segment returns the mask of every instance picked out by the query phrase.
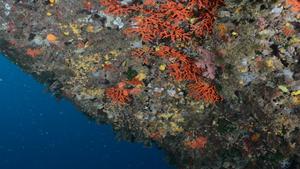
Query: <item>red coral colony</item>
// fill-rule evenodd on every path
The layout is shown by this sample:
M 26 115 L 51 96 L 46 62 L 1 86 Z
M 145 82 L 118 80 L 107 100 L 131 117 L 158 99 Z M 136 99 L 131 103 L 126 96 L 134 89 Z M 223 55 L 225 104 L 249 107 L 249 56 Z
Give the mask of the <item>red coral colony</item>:
M 203 37 L 212 32 L 216 14 L 219 7 L 223 5 L 223 0 L 181 0 L 177 1 L 173 0 L 153 0 L 135 1 L 124 4 L 117 0 L 100 0 L 100 5 L 105 8 L 104 12 L 113 15 L 130 17 L 131 24 L 124 30 L 124 34 L 130 37 L 139 37 L 147 47 L 142 49 L 135 49 L 132 53 L 136 56 L 141 57 L 144 55 L 156 56 L 165 59 L 169 62 L 168 66 L 169 74 L 174 80 L 179 82 L 183 81 L 188 83 L 189 95 L 196 100 L 202 99 L 207 102 L 212 103 L 218 102 L 222 99 L 217 93 L 216 89 L 202 74 L 207 71 L 197 65 L 194 59 L 183 52 L 185 48 L 183 47 L 177 47 L 181 44 L 194 44 L 198 39 Z M 129 101 L 128 96 L 118 87 L 115 87 L 107 89 L 107 95 L 112 101 L 122 103 Z

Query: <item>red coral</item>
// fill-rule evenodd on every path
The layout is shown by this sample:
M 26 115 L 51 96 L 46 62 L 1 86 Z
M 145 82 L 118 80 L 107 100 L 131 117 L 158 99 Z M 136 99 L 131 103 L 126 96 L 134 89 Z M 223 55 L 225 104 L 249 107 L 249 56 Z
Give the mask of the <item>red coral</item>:
M 105 12 L 117 15 L 123 15 L 135 12 L 131 19 L 132 23 L 129 28 L 125 29 L 124 33 L 129 36 L 136 35 L 140 37 L 143 42 L 159 43 L 162 41 L 170 41 L 173 47 L 178 42 L 189 42 L 195 38 L 193 37 L 202 37 L 212 32 L 217 10 L 223 4 L 224 0 L 183 0 L 179 1 L 167 0 L 163 1 L 153 0 L 145 0 L 141 5 L 134 2 L 131 4 L 123 5 L 117 0 L 102 0 L 100 4 L 106 8 Z M 133 56 L 140 57 L 153 54 L 159 57 L 168 59 L 172 63 L 168 65 L 170 75 L 177 81 L 186 81 L 190 82 L 188 87 L 190 91 L 190 95 L 197 100 L 202 99 L 213 103 L 221 99 L 217 93 L 215 87 L 205 82 L 201 78 L 206 69 L 210 78 L 214 78 L 214 72 L 213 65 L 207 62 L 205 62 L 202 66 L 197 66 L 194 60 L 190 58 L 185 54 L 174 48 L 167 46 L 159 46 L 155 52 L 150 48 L 135 49 L 132 53 Z
M 210 12 L 215 10 L 219 7 L 224 4 L 224 0 L 189 0 L 189 3 L 188 1 L 187 7 L 192 9 L 194 8 L 198 8 L 199 10 L 204 9 L 205 9 Z
M 169 58 L 174 58 L 178 61 L 169 65 L 168 66 L 170 76 L 174 78 L 177 81 L 192 81 L 188 86 L 190 92 L 190 96 L 194 98 L 195 100 L 199 100 L 203 99 L 208 102 L 213 103 L 214 103 L 221 100 L 220 96 L 218 95 L 216 90 L 214 86 L 207 83 L 200 79 L 204 72 L 205 73 L 206 73 L 211 70 L 204 70 L 208 67 L 202 67 L 197 65 L 197 62 L 194 61 L 185 55 L 171 47 L 167 46 L 161 46 L 156 52 L 155 54 L 160 57 Z M 209 72 L 212 73 L 214 72 Z
M 161 4 L 159 9 L 155 10 L 141 10 L 142 15 L 133 18 L 133 27 L 129 28 L 124 32 L 127 34 L 137 34 L 141 37 L 143 41 L 148 42 L 153 41 L 157 39 L 169 39 L 173 42 L 180 41 L 187 41 L 191 40 L 191 33 L 187 32 L 181 27 L 180 28 L 180 23 L 184 22 L 188 22 L 188 20 L 192 15 L 191 11 L 185 8 L 183 4 L 172 2 L 174 1 L 168 1 L 165 3 Z
M 169 39 L 173 42 L 175 43 L 177 41 L 181 41 L 185 42 L 191 40 L 191 32 L 186 32 L 181 28 L 177 26 L 172 26 L 172 24 L 168 25 L 165 24 L 165 28 L 159 33 L 159 37 L 162 39 Z
M 219 101 L 223 99 L 218 95 L 216 88 L 212 85 L 208 83 L 203 81 L 204 80 L 198 80 L 194 82 L 189 84 L 188 87 L 189 91 L 189 95 L 196 100 L 200 100 L 203 99 L 208 102 L 210 103 L 214 103 Z
M 155 54 L 160 57 L 165 58 L 172 58 L 176 59 L 176 62 L 169 65 L 168 66 L 170 73 L 171 76 L 177 81 L 181 81 L 188 80 L 195 81 L 199 79 L 203 71 L 203 69 L 202 68 L 197 66 L 194 61 L 184 54 L 177 50 L 168 46 L 160 46 L 156 52 Z
M 112 64 L 104 64 L 103 67 L 104 70 L 107 71 L 112 70 L 114 68 Z
M 188 63 L 183 63 L 178 62 L 171 64 L 168 66 L 170 73 L 169 71 L 170 76 L 171 76 L 177 81 L 187 81 L 185 80 L 195 81 L 199 79 L 200 78 L 203 71 L 202 69 L 198 67 L 194 64 L 192 62 Z
M 174 58 L 178 61 L 180 62 L 187 63 L 190 61 L 189 57 L 185 55 L 179 51 L 171 47 L 167 46 L 160 46 L 155 53 L 155 55 L 163 58 Z
M 156 51 L 155 53 L 157 57 L 158 56 L 164 58 L 168 58 L 172 56 L 174 53 L 175 51 L 176 50 L 168 46 L 159 46 Z
M 87 0 L 85 0 L 83 3 L 84 9 L 88 11 L 91 11 L 93 7 L 93 5 L 91 1 Z
M 204 148 L 208 141 L 207 137 L 200 136 L 194 140 L 185 142 L 185 144 L 188 148 L 195 149 L 202 149 Z
M 146 46 L 145 46 L 141 48 L 134 49 L 131 51 L 131 55 L 135 57 L 142 58 L 146 56 L 147 55 L 149 55 L 153 52 L 152 49 Z
M 183 2 L 175 2 L 171 0 L 157 2 L 154 0 L 148 0 L 143 3 L 138 5 L 134 4 L 127 5 L 123 5 L 117 0 L 103 0 L 99 2 L 102 6 L 106 7 L 105 12 L 110 13 L 116 15 L 122 15 L 138 11 L 139 15 L 132 18 L 133 24 L 131 28 L 129 28 L 124 32 L 128 35 L 133 34 L 137 34 L 141 36 L 142 40 L 146 42 L 150 42 L 156 40 L 165 39 L 169 39 L 173 42 L 180 41 L 186 42 L 192 39 L 192 32 L 194 32 L 196 36 L 202 36 L 212 31 L 212 27 L 214 22 L 214 16 L 219 6 L 223 4 L 223 0 L 192 0 L 187 3 Z M 191 30 L 186 29 L 190 23 L 190 18 L 197 18 L 196 22 L 190 25 Z M 199 9 L 200 13 L 200 16 L 195 16 L 194 11 L 193 11 L 195 7 Z M 184 22 L 185 27 L 181 26 Z
M 134 17 L 132 20 L 133 24 L 131 28 L 128 28 L 124 30 L 124 33 L 127 35 L 138 34 L 144 42 L 149 42 L 153 41 L 157 38 L 160 31 L 160 27 L 163 23 L 153 15 L 153 16 L 146 17 L 140 16 Z
M 148 56 L 150 56 L 153 52 L 154 51 L 150 48 L 146 46 L 145 46 L 141 48 L 138 48 L 134 49 L 130 52 L 131 56 L 138 58 L 143 58 L 143 62 L 144 64 L 148 64 Z
M 140 94 L 142 91 L 142 89 L 138 87 L 144 85 L 144 83 L 135 78 L 134 79 L 120 82 L 117 86 L 112 87 L 108 88 L 105 90 L 105 94 L 113 103 L 117 103 L 118 104 L 123 105 L 129 102 L 130 100 L 130 96 Z M 129 89 L 125 87 L 128 85 L 129 85 L 133 86 L 134 87 Z
M 127 90 L 124 88 L 126 84 L 124 82 L 120 82 L 118 85 L 118 86 L 111 87 L 106 89 L 105 91 L 105 95 L 114 103 L 121 104 L 121 105 L 126 104 L 129 100 L 130 102 L 129 94 L 128 90 Z
M 291 6 L 291 10 L 294 12 L 300 12 L 300 1 L 298 0 L 286 0 L 286 3 Z
M 210 14 L 211 13 L 206 13 L 199 19 L 200 21 L 195 23 L 191 25 L 191 29 L 197 37 L 201 37 L 205 35 L 207 33 L 211 33 L 213 29 L 213 25 L 215 20 L 214 15 Z
M 181 22 L 187 21 L 187 19 L 191 18 L 193 15 L 192 11 L 187 8 L 181 3 L 171 1 L 167 1 L 167 2 L 160 5 L 159 14 L 162 17 L 168 17 L 169 21 L 171 21 L 177 25 L 178 24 Z
M 33 58 L 34 58 L 38 56 L 43 52 L 42 49 L 34 48 L 28 48 L 26 52 L 26 56 L 27 55 Z
M 282 30 L 283 34 L 288 37 L 289 37 L 293 36 L 296 32 L 294 29 L 288 26 L 284 26 Z
M 136 78 L 131 79 L 133 80 L 124 81 L 128 84 L 134 86 L 144 85 L 144 83 Z
M 146 6 L 155 6 L 156 5 L 156 1 L 154 0 L 144 0 L 144 3 L 142 3 Z
M 125 15 L 134 11 L 135 10 L 134 6 L 127 6 L 123 5 L 117 0 L 99 0 L 100 5 L 105 7 L 105 8 L 104 12 L 108 14 L 117 15 Z

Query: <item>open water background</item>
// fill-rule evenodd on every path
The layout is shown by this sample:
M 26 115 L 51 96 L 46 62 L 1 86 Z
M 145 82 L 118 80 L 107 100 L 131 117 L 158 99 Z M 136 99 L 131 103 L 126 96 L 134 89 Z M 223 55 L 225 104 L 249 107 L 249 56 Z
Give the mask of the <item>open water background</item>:
M 101 125 L 97 124 L 86 117 L 80 112 L 69 102 L 65 100 L 57 100 L 51 93 L 47 92 L 44 86 L 36 81 L 31 76 L 27 74 L 0 54 L 0 169 L 174 169 L 166 162 L 164 152 L 154 147 L 148 148 L 141 144 L 116 140 L 112 128 L 108 125 Z

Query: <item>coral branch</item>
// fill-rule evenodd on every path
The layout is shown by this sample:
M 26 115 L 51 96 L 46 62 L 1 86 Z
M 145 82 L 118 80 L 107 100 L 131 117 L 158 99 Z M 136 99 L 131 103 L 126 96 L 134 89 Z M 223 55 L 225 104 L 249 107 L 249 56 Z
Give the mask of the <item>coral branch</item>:
M 214 103 L 219 101 L 223 99 L 217 94 L 217 92 L 215 86 L 208 84 L 208 83 L 201 80 L 199 80 L 193 83 L 190 83 L 188 86 L 189 91 L 189 95 L 196 100 L 200 100 L 203 99 L 208 102 L 210 103 Z
M 105 13 L 115 15 L 125 15 L 127 14 L 135 11 L 135 6 L 129 6 L 123 5 L 117 0 L 100 0 L 99 3 L 100 5 L 105 7 L 106 9 L 104 11 Z
M 195 149 L 203 149 L 207 143 L 208 140 L 207 137 L 199 136 L 201 137 L 199 137 L 194 140 L 185 142 L 185 144 L 188 148 Z
M 208 59 L 200 66 L 191 58 L 182 52 L 172 47 L 171 46 L 177 46 L 178 42 L 186 44 L 191 41 L 196 37 L 200 38 L 212 32 L 217 9 L 223 4 L 223 0 L 186 0 L 178 1 L 168 0 L 162 1 L 150 0 L 146 0 L 141 3 L 134 2 L 124 5 L 119 0 L 104 0 L 99 3 L 106 8 L 105 11 L 116 15 L 123 15 L 135 12 L 131 19 L 131 26 L 123 31 L 128 36 L 138 35 L 145 44 L 150 44 L 164 42 L 169 42 L 170 46 L 164 46 L 160 46 L 153 50 L 153 47 L 132 50 L 132 55 L 138 57 L 143 57 L 146 55 L 152 55 L 167 59 L 171 62 L 168 66 L 169 74 L 177 81 L 185 81 L 189 82 L 190 96 L 197 100 L 203 99 L 208 102 L 214 103 L 221 99 L 218 95 L 214 86 L 210 85 L 200 78 L 204 75 L 212 79 L 214 78 L 214 69 L 212 69 L 214 65 L 207 61 L 214 61 Z M 112 88 L 108 95 L 113 100 L 124 102 L 126 97 L 122 93 L 120 88 Z M 120 94 L 114 95 L 112 91 Z
M 133 78 L 135 79 L 123 81 L 117 84 L 119 85 L 112 87 L 106 89 L 105 92 L 106 97 L 108 98 L 114 103 L 118 104 L 123 105 L 129 102 L 130 100 L 130 96 L 135 95 L 136 95 L 142 92 L 142 89 L 139 87 L 145 84 L 144 83 L 136 78 Z M 130 85 L 134 88 L 129 88 L 125 86 Z
M 200 78 L 203 71 L 202 69 L 197 67 L 195 64 L 191 63 L 177 63 L 179 62 L 171 64 L 168 67 L 170 71 L 170 76 L 171 76 L 177 81 L 183 81 L 187 80 L 194 81 L 198 80 Z
M 291 10 L 294 12 L 300 12 L 300 1 L 298 0 L 286 0 L 286 3 L 291 6 Z
M 121 104 L 126 104 L 129 100 L 130 102 L 129 96 L 129 92 L 125 89 L 124 88 L 124 84 L 122 81 L 118 86 L 107 88 L 105 91 L 106 96 L 114 103 Z
M 189 57 L 183 54 L 175 49 L 168 46 L 161 46 L 156 50 L 155 55 L 162 58 L 174 58 L 178 61 L 180 62 L 187 63 L 190 61 Z
M 27 48 L 26 55 L 27 55 L 33 58 L 37 57 L 38 56 L 43 52 L 42 49 L 36 49 L 38 48 L 32 49 L 34 48 L 29 48 L 28 50 Z

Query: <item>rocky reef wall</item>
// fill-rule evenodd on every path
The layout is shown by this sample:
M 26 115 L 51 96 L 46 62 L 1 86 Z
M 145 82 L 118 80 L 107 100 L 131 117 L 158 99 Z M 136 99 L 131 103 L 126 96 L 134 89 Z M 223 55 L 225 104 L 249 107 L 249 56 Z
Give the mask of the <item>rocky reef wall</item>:
M 170 161 L 180 168 L 188 169 L 209 168 L 300 168 L 300 67 L 299 63 L 300 55 L 300 14 L 299 1 L 295 0 L 236 1 L 232 0 L 166 1 L 147 0 L 143 1 L 95 0 L 22 0 L 15 1 L 7 0 L 0 0 L 0 49 L 6 56 L 40 81 L 48 85 L 49 90 L 59 97 L 68 98 L 89 116 L 99 122 L 111 124 L 120 138 L 130 141 L 135 141 L 158 145 L 168 152 Z

